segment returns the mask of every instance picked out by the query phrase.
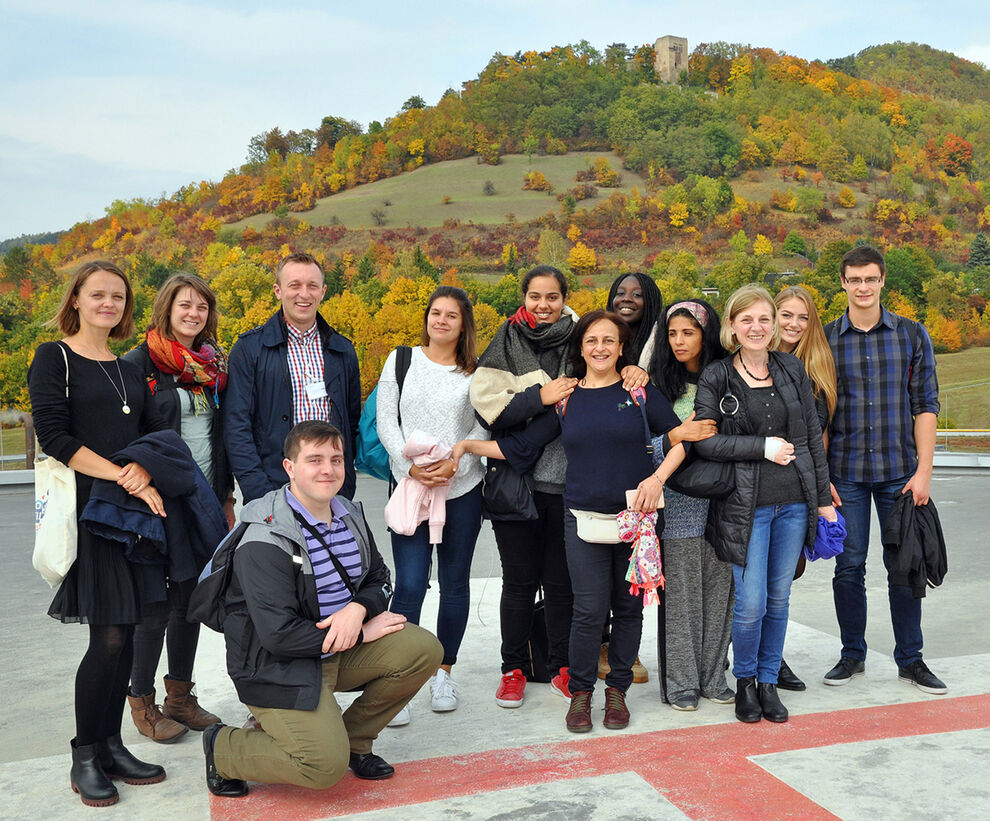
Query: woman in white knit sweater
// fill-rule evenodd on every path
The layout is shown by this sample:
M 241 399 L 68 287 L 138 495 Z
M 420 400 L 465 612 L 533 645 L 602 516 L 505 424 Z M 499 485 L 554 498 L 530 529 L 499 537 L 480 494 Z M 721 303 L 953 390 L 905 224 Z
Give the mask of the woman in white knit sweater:
M 470 380 L 476 366 L 474 317 L 468 294 L 458 287 L 440 286 L 432 293 L 426 308 L 420 346 L 412 349 L 411 361 L 400 393 L 396 377 L 396 351 L 387 358 L 380 378 L 377 396 L 377 422 L 379 437 L 388 452 L 392 474 L 397 479 L 408 477 L 428 487 L 449 486 L 442 540 L 437 544 L 437 577 L 441 594 L 436 633 L 444 648 L 444 661 L 430 682 L 432 710 L 442 713 L 457 707 L 457 689 L 450 674 L 468 621 L 470 598 L 469 582 L 471 563 L 481 524 L 481 484 L 485 472 L 478 457 L 467 454 L 456 464 L 449 459 L 421 468 L 402 456 L 403 447 L 413 431 L 423 431 L 450 448 L 463 439 L 487 439 L 487 433 L 477 421 L 469 397 Z M 390 609 L 406 616 L 409 621 L 418 625 L 432 565 L 432 547 L 426 521 L 410 536 L 391 533 L 396 586 Z M 408 723 L 407 708 L 389 726 Z

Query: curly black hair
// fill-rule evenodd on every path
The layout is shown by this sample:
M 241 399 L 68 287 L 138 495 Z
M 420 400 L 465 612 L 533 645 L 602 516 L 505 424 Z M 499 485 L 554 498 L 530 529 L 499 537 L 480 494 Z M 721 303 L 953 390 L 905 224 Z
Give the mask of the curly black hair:
M 663 311 L 663 297 L 656 283 L 647 273 L 629 273 L 619 275 L 613 282 L 610 288 L 606 305 L 608 311 L 614 311 L 614 300 L 620 284 L 625 278 L 632 277 L 638 281 L 642 290 L 644 303 L 643 316 L 624 354 L 626 360 L 634 364 L 638 363 L 639 357 Z

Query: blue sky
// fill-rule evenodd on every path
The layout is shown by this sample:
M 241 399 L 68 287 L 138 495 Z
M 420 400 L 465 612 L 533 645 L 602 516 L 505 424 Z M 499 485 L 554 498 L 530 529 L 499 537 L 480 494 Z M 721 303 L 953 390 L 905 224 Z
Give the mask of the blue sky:
M 440 3 L 383 1 L 350 3 L 296 0 L 281 10 L 256 0 L 179 2 L 96 0 L 0 0 L 0 238 L 69 227 L 77 221 L 101 216 L 114 198 L 155 197 L 201 179 L 217 179 L 244 161 L 249 138 L 278 124 L 283 130 L 316 127 L 324 115 L 333 114 L 366 123 L 392 115 L 414 93 L 434 104 L 444 91 L 476 76 L 494 53 L 544 48 L 586 39 L 599 50 L 616 41 L 636 46 L 668 33 L 687 37 L 691 49 L 699 42 L 722 40 L 766 46 L 808 59 L 844 56 L 875 44 L 897 40 L 923 42 L 990 65 L 990 16 L 978 2 L 781 2 L 742 4 L 725 0 L 566 2 L 560 0 Z

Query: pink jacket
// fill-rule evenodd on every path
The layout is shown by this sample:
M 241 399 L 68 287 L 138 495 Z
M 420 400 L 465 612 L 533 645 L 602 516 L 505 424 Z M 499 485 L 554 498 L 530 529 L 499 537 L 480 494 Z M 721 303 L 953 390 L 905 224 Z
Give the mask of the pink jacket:
M 429 488 L 408 476 L 402 478 L 385 506 L 384 513 L 386 523 L 391 530 L 402 535 L 412 536 L 422 522 L 429 521 L 430 544 L 441 543 L 446 510 L 447 486 Z M 414 430 L 403 447 L 403 456 L 419 467 L 425 467 L 450 457 L 452 449 L 438 442 L 434 437 L 419 430 Z

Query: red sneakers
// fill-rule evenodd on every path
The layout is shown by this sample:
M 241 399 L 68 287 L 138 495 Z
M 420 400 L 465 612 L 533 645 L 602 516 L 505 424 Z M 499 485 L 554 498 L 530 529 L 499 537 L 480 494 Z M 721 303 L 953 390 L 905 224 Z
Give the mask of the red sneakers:
M 554 676 L 550 683 L 551 691 L 561 696 L 569 701 L 571 700 L 571 693 L 569 687 L 569 668 L 564 667 L 559 669 L 558 675 Z
M 520 668 L 503 674 L 500 684 L 496 692 L 495 700 L 498 705 L 505 708 L 518 708 L 523 704 L 526 679 Z

